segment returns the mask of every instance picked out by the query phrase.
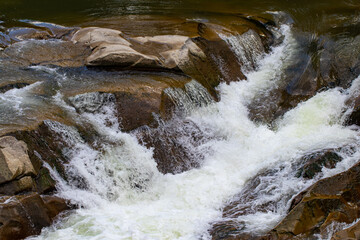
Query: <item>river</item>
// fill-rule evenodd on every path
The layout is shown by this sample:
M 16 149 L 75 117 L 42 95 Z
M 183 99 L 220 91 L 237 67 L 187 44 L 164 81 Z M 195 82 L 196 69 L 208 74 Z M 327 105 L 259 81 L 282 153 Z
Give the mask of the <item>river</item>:
M 48 127 L 62 136 L 72 146 L 65 154 L 70 160 L 66 167 L 69 172 L 67 182 L 53 169 L 49 166 L 52 176 L 57 182 L 57 195 L 81 207 L 64 216 L 53 225 L 43 230 L 40 236 L 32 237 L 27 239 L 170 239 L 212 239 L 208 231 L 214 222 L 223 220 L 222 209 L 237 194 L 242 191 L 248 180 L 269 169 L 276 169 L 275 173 L 256 188 L 263 192 L 251 200 L 254 206 L 269 202 L 277 202 L 271 210 L 246 214 L 237 219 L 244 232 L 266 233 L 279 223 L 286 214 L 293 195 L 302 191 L 321 178 L 332 176 L 349 168 L 358 161 L 360 154 L 358 129 L 353 126 L 344 126 L 348 100 L 358 95 L 360 77 L 350 76 L 353 81 L 346 86 L 325 89 L 299 104 L 274 121 L 271 125 L 254 121 L 249 116 L 249 104 L 282 84 L 292 76 L 296 76 L 298 69 L 293 67 L 302 59 L 316 59 L 326 46 L 347 47 L 360 32 L 360 5 L 356 0 L 340 1 L 330 0 L 310 1 L 306 0 L 296 1 L 265 0 L 259 1 L 151 1 L 145 0 L 123 1 L 108 0 L 98 1 L 40 1 L 1 0 L 0 5 L 0 31 L 34 21 L 48 22 L 68 26 L 98 26 L 119 29 L 134 35 L 171 33 L 173 25 L 167 28 L 165 22 L 180 19 L 215 19 L 219 16 L 229 16 L 240 13 L 252 14 L 278 19 L 283 42 L 271 48 L 268 54 L 258 56 L 256 69 L 243 69 L 247 80 L 228 84 L 222 83 L 217 87 L 221 101 L 215 102 L 202 86 L 193 81 L 188 83 L 188 88 L 201 97 L 196 100 L 200 105 L 173 89 L 169 93 L 178 103 L 184 113 L 178 117 L 193 122 L 199 131 L 205 133 L 205 138 L 195 146 L 190 144 L 186 136 L 188 129 L 178 129 L 177 134 L 184 135 L 183 144 L 196 156 L 201 155 L 200 167 L 176 174 L 163 174 L 157 169 L 152 150 L 140 144 L 135 134 L 123 132 L 116 116 L 116 108 L 111 102 L 101 105 L 102 110 L 94 113 L 76 111 L 73 106 L 77 103 L 79 108 L 93 107 L 102 96 L 88 96 L 86 92 L 80 100 L 72 96 L 74 89 L 89 88 L 103 81 L 113 83 L 118 77 L 112 72 L 101 74 L 95 71 L 82 68 L 73 70 L 49 66 L 31 66 L 25 70 L 4 60 L 0 70 L 0 82 L 12 83 L 21 80 L 30 84 L 25 87 L 0 93 L 0 131 L 7 132 L 20 126 L 27 126 L 41 119 L 61 119 L 63 114 L 74 121 L 88 123 L 96 133 L 100 148 L 95 148 L 81 138 L 77 129 L 51 121 L 45 121 Z M 342 149 L 337 152 L 344 158 L 334 169 L 325 169 L 316 179 L 300 179 L 295 176 L 297 161 L 308 154 L 327 149 Z M 224 40 L 229 44 L 238 57 L 242 57 L 235 39 L 224 36 Z M 78 185 L 79 175 L 86 184 L 86 189 Z M 146 29 L 141 28 L 145 22 L 151 22 Z M 123 76 L 121 81 L 127 81 L 128 76 Z

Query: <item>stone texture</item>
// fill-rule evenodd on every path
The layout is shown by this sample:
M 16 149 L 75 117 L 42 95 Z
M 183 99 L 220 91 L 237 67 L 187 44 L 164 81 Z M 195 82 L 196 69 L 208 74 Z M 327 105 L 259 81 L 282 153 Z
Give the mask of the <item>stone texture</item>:
M 347 171 L 336 175 L 332 177 L 323 179 L 317 182 L 304 193 L 302 199 L 274 229 L 271 234 L 277 237 L 274 239 L 287 239 L 293 236 L 301 235 L 306 236 L 311 236 L 316 233 L 320 232 L 333 222 L 338 222 L 351 223 L 360 217 L 360 164 L 357 164 Z
M 12 28 L 7 31 L 9 37 L 14 41 L 19 41 L 31 39 L 48 39 L 50 38 L 50 34 L 49 33 L 45 31 L 32 28 L 24 27 L 15 27 L 17 28 Z
M 87 27 L 89 28 L 85 28 L 81 29 L 74 34 L 71 40 L 74 43 L 80 43 L 85 44 L 91 47 L 91 48 L 95 48 L 99 46 L 99 45 L 103 43 L 114 44 L 122 45 L 126 46 L 130 46 L 130 43 L 122 37 L 121 36 L 122 32 L 120 31 L 111 29 L 95 27 Z
M 46 192 L 48 190 L 54 188 L 54 183 L 51 179 L 47 170 L 43 166 L 43 162 L 48 163 L 51 167 L 56 169 L 59 174 L 65 178 L 65 172 L 64 165 L 67 161 L 62 152 L 66 147 L 69 147 L 69 144 L 63 140 L 61 136 L 53 131 L 52 131 L 50 125 L 43 122 L 38 127 L 33 130 L 25 131 L 18 131 L 8 134 L 26 143 L 28 150 L 28 156 L 30 159 L 34 168 L 38 174 L 34 177 L 37 184 L 34 188 L 42 189 Z
M 357 222 L 357 223 L 350 227 L 337 232 L 332 236 L 331 240 L 356 240 L 360 239 L 360 222 Z
M 69 209 L 63 199 L 52 197 L 44 197 L 44 201 L 37 193 L 28 193 L 30 194 L 23 195 L 0 197 L 0 239 L 5 240 L 10 240 L 23 239 L 31 235 L 35 235 L 40 233 L 42 228 L 50 225 L 56 216 L 62 211 Z
M 157 58 L 147 55 L 142 54 L 136 51 L 130 47 L 125 45 L 113 44 L 103 43 L 97 46 L 97 47 L 87 59 L 87 65 L 92 66 L 115 66 L 125 68 L 135 68 L 140 69 L 145 68 L 152 69 L 161 68 L 160 64 Z
M 360 126 L 360 96 L 356 97 L 356 98 L 349 102 L 349 105 L 352 106 L 353 110 L 351 114 L 349 116 L 346 122 L 347 125 L 352 125 L 354 124 Z
M 84 66 L 86 58 L 90 55 L 90 50 L 87 46 L 80 44 L 73 44 L 72 42 L 68 42 L 59 40 L 50 41 L 38 40 L 30 39 L 32 40 L 27 40 L 18 42 L 13 44 L 0 53 L 0 58 L 10 58 L 15 63 L 21 66 L 38 65 L 55 65 L 63 67 L 77 67 Z
M 317 173 L 321 172 L 321 171 L 323 167 L 328 168 L 334 168 L 338 162 L 340 162 L 342 159 L 339 155 L 332 150 L 327 151 L 314 154 L 305 157 L 300 161 L 305 162 L 304 166 L 299 169 L 297 175 L 299 177 L 301 176 L 305 178 L 312 179 Z
M 31 162 L 27 153 L 28 149 L 26 144 L 22 141 L 18 141 L 15 137 L 10 136 L 0 137 L 0 184 L 8 182 L 13 180 L 18 179 L 26 175 L 36 175 L 37 173 L 34 168 Z

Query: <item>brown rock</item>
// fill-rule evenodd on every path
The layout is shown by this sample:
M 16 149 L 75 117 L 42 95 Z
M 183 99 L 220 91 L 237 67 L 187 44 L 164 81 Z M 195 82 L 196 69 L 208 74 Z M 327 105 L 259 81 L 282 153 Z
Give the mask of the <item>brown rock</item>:
M 30 40 L 15 43 L 5 49 L 1 54 L 4 58 L 8 57 L 18 64 L 23 66 L 36 65 L 55 65 L 63 67 L 75 67 L 84 66 L 86 58 L 89 56 L 90 52 L 89 48 L 81 44 L 74 44 L 70 42 L 60 41 L 48 41 Z
M 154 116 L 157 115 L 163 118 L 168 118 L 174 105 L 165 105 L 164 89 L 165 90 L 172 87 L 182 87 L 191 80 L 189 77 L 181 75 L 166 73 L 159 75 L 155 75 L 145 74 L 145 76 L 137 76 L 131 77 L 127 82 L 119 82 L 114 85 L 108 85 L 103 84 L 93 88 L 97 92 L 90 92 L 76 95 L 69 98 L 70 101 L 75 108 L 80 112 L 97 112 L 104 104 L 111 103 L 115 105 L 117 116 L 121 125 L 122 130 L 126 131 L 130 131 L 142 126 L 146 125 L 154 127 L 158 124 Z
M 5 240 L 11 240 L 22 239 L 31 235 L 39 234 L 42 228 L 50 225 L 52 221 L 59 212 L 68 209 L 64 200 L 54 197 L 46 197 L 45 203 L 43 200 L 37 193 L 32 193 L 25 195 L 21 195 L 9 197 L 2 197 L 0 200 L 0 239 Z
M 49 163 L 48 164 L 57 170 L 59 174 L 65 178 L 64 165 L 67 161 L 62 152 L 66 147 L 69 147 L 69 143 L 68 143 L 57 133 L 51 130 L 52 123 L 56 124 L 56 122 L 46 121 L 39 125 L 36 129 L 27 131 L 17 131 L 9 134 L 26 143 L 28 150 L 28 155 L 31 161 L 34 168 L 38 174 L 35 176 L 37 185 L 35 186 L 41 193 L 43 188 L 43 192 L 54 187 L 54 183 L 49 176 L 48 171 L 44 169 L 43 162 Z
M 41 196 L 44 203 L 46 205 L 47 211 L 49 218 L 53 220 L 58 214 L 64 211 L 69 210 L 69 206 L 66 201 L 66 200 L 63 199 L 55 196 L 45 195 L 43 196 Z
M 31 39 L 48 39 L 50 38 L 50 34 L 48 32 L 39 30 L 32 28 L 10 28 L 12 29 L 8 29 L 8 36 L 14 41 L 19 41 Z
M 355 124 L 359 126 L 360 126 L 360 96 L 348 104 L 352 105 L 353 109 L 352 113 L 351 113 L 346 122 L 347 125 L 351 125 Z
M 97 46 L 90 56 L 88 57 L 87 61 L 87 65 L 92 66 L 116 66 L 124 68 L 141 69 L 151 69 L 162 68 L 157 58 L 155 57 L 142 54 L 136 51 L 130 47 L 125 45 L 115 44 L 102 43 Z
M 23 192 L 30 191 L 33 189 L 34 185 L 33 178 L 29 176 L 25 176 L 17 180 L 13 180 L 9 182 L 4 183 L 0 185 L 0 193 L 3 194 L 12 195 L 17 194 Z
M 167 35 L 148 37 L 122 38 L 122 32 L 115 30 L 103 28 L 90 27 L 79 30 L 73 37 L 72 40 L 75 43 L 81 43 L 89 46 L 94 50 L 87 60 L 87 65 L 92 66 L 115 66 L 123 68 L 140 69 L 147 69 L 160 68 L 165 70 L 168 69 L 176 69 L 176 60 L 179 50 L 184 44 L 184 43 L 189 37 L 173 35 Z
M 111 29 L 94 27 L 87 27 L 89 28 L 85 28 L 81 29 L 75 33 L 71 40 L 74 43 L 79 43 L 84 44 L 89 46 L 93 49 L 99 46 L 100 44 L 105 43 L 110 44 L 114 44 L 126 46 L 130 46 L 130 43 L 122 37 L 121 36 L 122 32 L 120 31 Z
M 350 240 L 356 240 L 360 239 L 360 222 L 357 222 L 357 223 L 350 227 L 342 230 L 338 232 L 337 232 L 332 236 L 331 240 L 345 240 L 343 239 Z
M 357 164 L 347 171 L 329 178 L 322 179 L 307 190 L 300 203 L 295 206 L 278 226 L 273 229 L 273 234 L 277 235 L 279 239 L 286 239 L 291 236 L 302 235 L 308 236 L 313 234 L 318 233 L 332 222 L 341 222 L 350 223 L 359 218 L 360 196 L 360 164 Z
M 332 150 L 327 151 L 313 154 L 309 156 L 304 157 L 301 161 L 305 162 L 304 166 L 298 170 L 297 177 L 303 176 L 302 177 L 310 179 L 314 177 L 316 173 L 322 172 L 321 171 L 323 167 L 330 168 L 334 168 L 336 165 L 336 163 L 340 162 L 342 159 L 339 155 Z
M 27 153 L 27 145 L 23 141 L 19 141 L 15 138 L 10 136 L 0 137 L 0 184 L 8 182 L 26 175 L 36 175 L 36 172 L 31 162 Z

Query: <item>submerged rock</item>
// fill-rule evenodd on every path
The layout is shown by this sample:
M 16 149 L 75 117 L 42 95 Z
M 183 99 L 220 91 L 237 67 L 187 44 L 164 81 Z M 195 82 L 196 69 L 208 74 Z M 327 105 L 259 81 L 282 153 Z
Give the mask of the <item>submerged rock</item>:
M 297 173 L 297 177 L 301 177 L 311 179 L 318 173 L 321 172 L 323 167 L 328 168 L 335 168 L 336 164 L 342 160 L 342 158 L 336 153 L 332 150 L 327 150 L 329 151 L 314 154 L 304 157 L 301 161 L 305 162 L 304 166 L 299 169 Z
M 50 34 L 49 33 L 45 31 L 39 30 L 32 28 L 19 28 L 18 27 L 14 28 L 8 29 L 8 36 L 14 41 L 19 41 L 31 39 L 39 39 L 37 40 L 44 39 L 48 39 L 50 38 Z

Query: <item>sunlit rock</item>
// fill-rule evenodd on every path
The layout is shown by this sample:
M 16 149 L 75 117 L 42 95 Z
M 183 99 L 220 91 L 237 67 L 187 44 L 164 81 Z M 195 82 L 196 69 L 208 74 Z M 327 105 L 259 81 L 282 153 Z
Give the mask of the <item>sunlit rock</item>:
M 121 36 L 122 32 L 120 31 L 111 29 L 94 27 L 87 27 L 89 28 L 84 28 L 76 32 L 72 38 L 71 41 L 75 43 L 80 43 L 85 44 L 91 47 L 91 48 L 95 48 L 99 46 L 99 45 L 103 43 L 114 44 L 122 45 L 126 46 L 130 46 L 130 43 L 122 37 Z
M 8 136 L 0 138 L 0 159 L 1 163 L 0 174 L 0 184 L 1 184 L 17 179 L 19 179 L 24 176 L 36 175 L 36 172 L 29 157 L 27 152 L 28 150 L 27 145 L 22 141 L 18 141 L 15 137 Z M 24 186 L 24 185 L 28 186 L 30 184 L 21 182 L 21 185 Z

